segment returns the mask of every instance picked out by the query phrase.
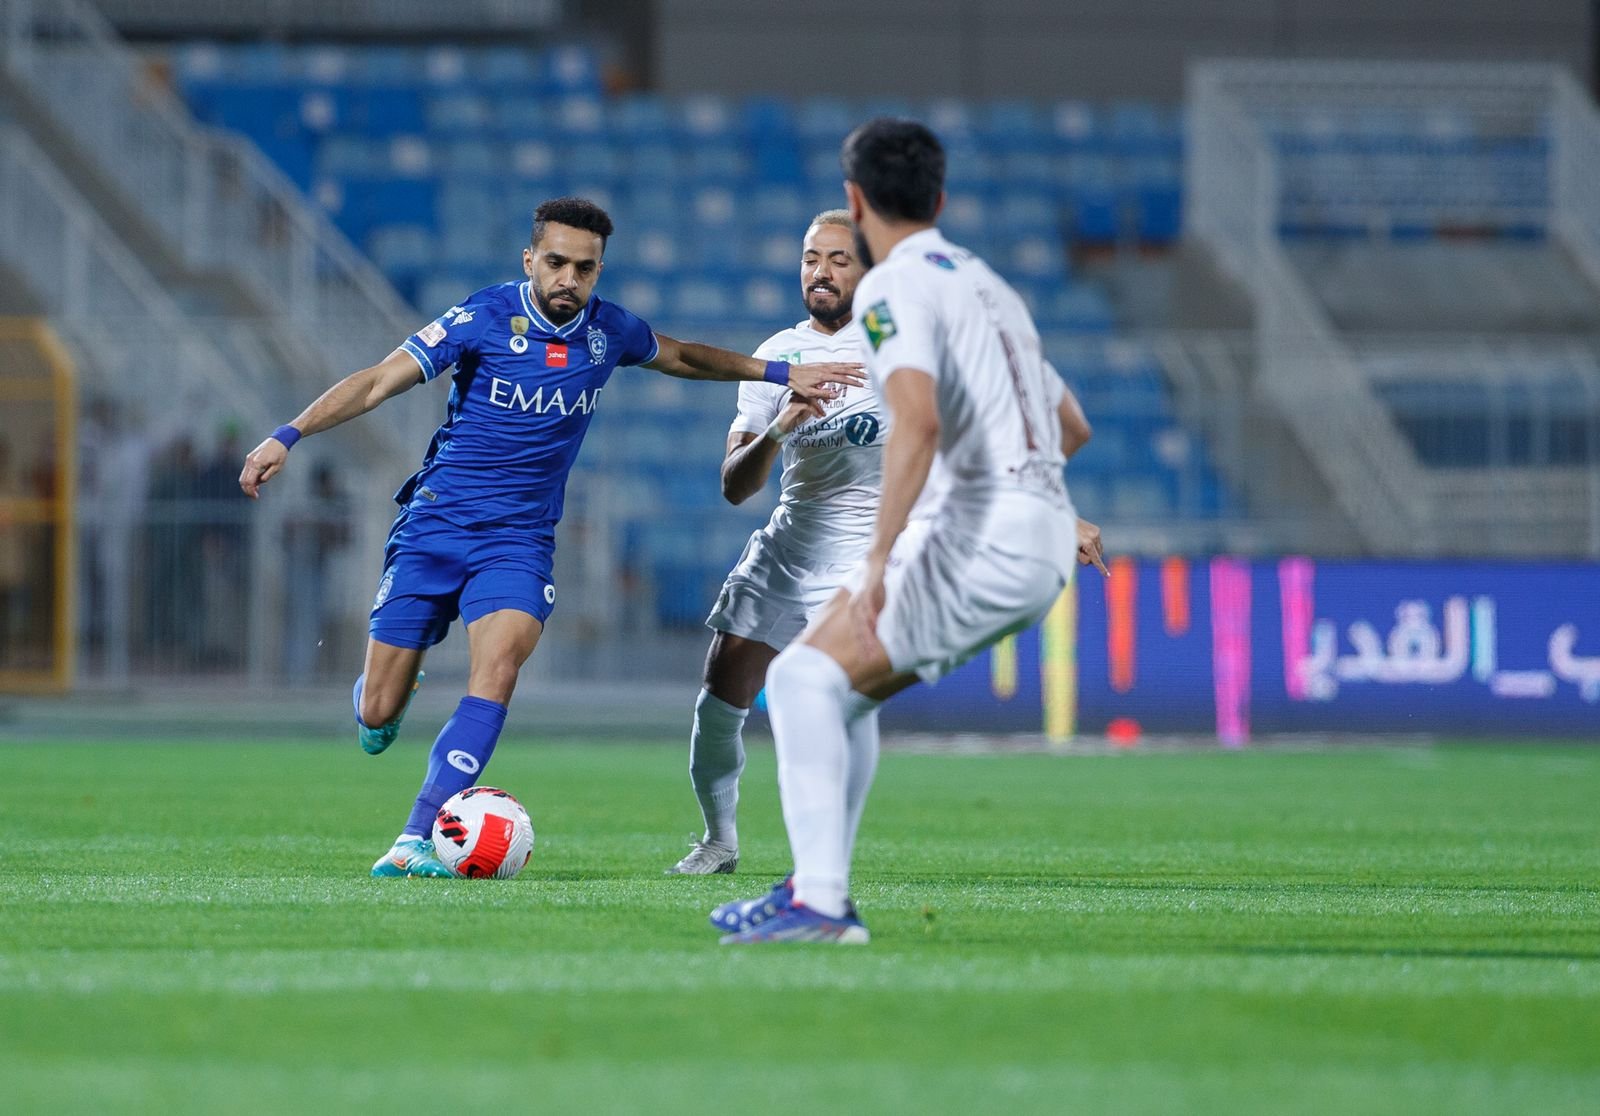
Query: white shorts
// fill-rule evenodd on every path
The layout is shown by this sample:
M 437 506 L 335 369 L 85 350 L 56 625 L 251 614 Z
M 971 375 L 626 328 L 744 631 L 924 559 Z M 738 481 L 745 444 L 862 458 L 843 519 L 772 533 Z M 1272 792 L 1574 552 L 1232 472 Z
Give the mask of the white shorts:
M 781 651 L 803 631 L 808 623 L 846 584 L 850 573 L 859 565 L 859 557 L 842 562 L 823 563 L 787 554 L 778 538 L 764 528 L 753 533 L 740 558 L 726 580 L 705 624 L 715 630 L 761 642 Z
M 878 619 L 877 634 L 896 672 L 914 671 L 924 682 L 934 683 L 1003 637 L 1031 626 L 1044 617 L 1069 581 L 1056 562 L 1010 553 L 980 539 L 937 527 L 935 520 L 911 521 L 896 542 L 885 575 L 886 603 Z

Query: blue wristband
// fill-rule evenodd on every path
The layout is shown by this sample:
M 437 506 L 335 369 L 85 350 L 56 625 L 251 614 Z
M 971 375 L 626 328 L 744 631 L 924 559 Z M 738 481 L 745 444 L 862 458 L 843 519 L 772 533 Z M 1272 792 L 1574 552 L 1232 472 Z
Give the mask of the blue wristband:
M 765 381 L 785 386 L 789 385 L 791 364 L 784 361 L 768 361 L 763 376 Z
M 271 437 L 279 441 L 288 449 L 292 449 L 297 442 L 302 436 L 301 432 L 293 425 L 285 424 L 278 427 L 272 432 Z

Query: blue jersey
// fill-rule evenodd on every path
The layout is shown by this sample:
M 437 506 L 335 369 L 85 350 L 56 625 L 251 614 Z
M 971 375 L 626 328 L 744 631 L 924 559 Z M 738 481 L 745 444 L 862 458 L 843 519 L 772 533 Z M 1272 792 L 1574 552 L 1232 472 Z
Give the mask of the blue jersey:
M 575 318 L 559 327 L 543 317 L 525 280 L 483 288 L 402 343 L 429 381 L 455 365 L 446 418 L 433 437 L 421 467 L 396 494 L 396 501 L 416 513 L 439 515 L 461 525 L 556 523 L 561 516 L 566 481 L 605 384 L 616 366 L 643 364 L 655 358 L 659 346 L 649 325 L 621 307 L 594 296 Z

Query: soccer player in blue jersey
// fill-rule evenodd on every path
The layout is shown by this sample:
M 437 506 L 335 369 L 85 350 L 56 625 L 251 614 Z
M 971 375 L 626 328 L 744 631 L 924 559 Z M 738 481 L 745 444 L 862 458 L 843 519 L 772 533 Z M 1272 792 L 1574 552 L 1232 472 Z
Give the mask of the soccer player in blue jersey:
M 656 334 L 642 319 L 594 295 L 612 222 L 603 209 L 581 198 L 559 198 L 538 207 L 522 263 L 527 279 L 481 289 L 409 338 L 380 363 L 344 378 L 250 452 L 241 471 L 240 488 L 252 498 L 283 468 L 296 441 L 367 413 L 387 399 L 454 369 L 447 411 L 418 470 L 395 494 L 401 509 L 391 529 L 371 617 L 365 667 L 353 694 L 359 741 L 367 753 L 382 753 L 395 739 L 428 648 L 441 641 L 458 615 L 466 625 L 470 660 L 467 692 L 433 745 L 423 783 L 401 835 L 371 869 L 374 876 L 445 876 L 430 840 L 433 817 L 445 799 L 476 782 L 493 753 L 521 667 L 535 649 L 554 604 L 553 547 L 567 477 L 607 381 L 618 365 L 641 365 L 672 376 L 706 381 L 767 380 L 786 385 L 802 398 L 828 400 L 842 387 L 865 383 L 859 365 L 849 363 L 784 364 Z

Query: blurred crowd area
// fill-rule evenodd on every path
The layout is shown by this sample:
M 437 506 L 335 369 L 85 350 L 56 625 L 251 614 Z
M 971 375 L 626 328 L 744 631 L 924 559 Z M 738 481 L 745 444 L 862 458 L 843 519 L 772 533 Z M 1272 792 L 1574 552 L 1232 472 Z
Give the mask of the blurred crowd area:
M 260 438 L 233 422 L 159 441 L 150 437 L 139 413 L 101 399 L 87 401 L 80 426 L 78 649 L 92 669 L 115 650 L 135 668 L 160 674 L 236 672 L 246 666 L 251 640 L 259 637 L 248 612 L 261 561 L 273 563 L 296 589 L 285 601 L 283 651 L 272 672 L 294 684 L 310 683 L 325 664 L 322 652 L 332 643 L 345 652 L 351 639 L 328 600 L 332 563 L 350 546 L 354 510 L 335 459 L 310 453 L 295 465 L 310 472 L 309 491 L 264 541 L 255 505 L 243 497 L 237 484 L 244 457 Z

